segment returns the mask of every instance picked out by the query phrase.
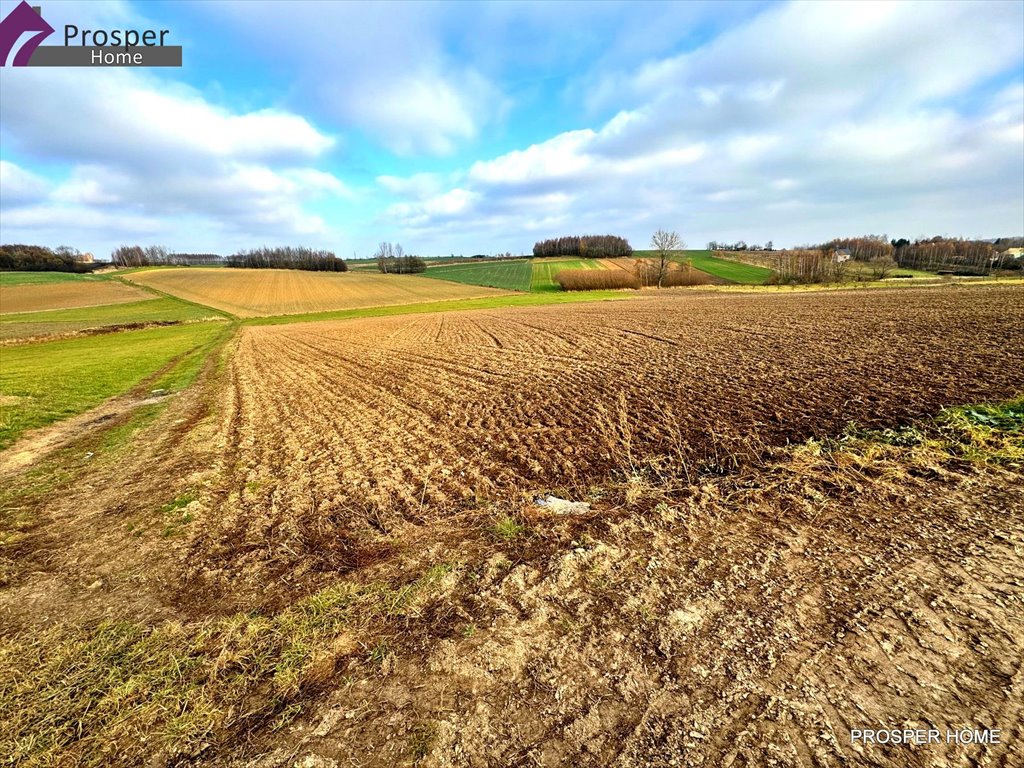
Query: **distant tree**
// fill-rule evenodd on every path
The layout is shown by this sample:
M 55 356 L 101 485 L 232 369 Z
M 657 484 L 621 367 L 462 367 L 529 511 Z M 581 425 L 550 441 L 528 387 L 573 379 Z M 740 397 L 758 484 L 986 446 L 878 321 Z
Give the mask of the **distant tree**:
M 386 274 L 396 274 L 419 273 L 426 271 L 426 263 L 422 258 L 412 255 L 406 255 L 403 248 L 399 243 L 381 242 L 375 255 L 379 271 Z
M 0 245 L 0 270 L 82 272 L 90 272 L 99 265 L 91 263 L 82 263 L 78 250 L 65 246 L 52 251 L 49 247 L 22 244 Z
M 138 245 L 133 246 L 121 245 L 112 252 L 111 258 L 114 265 L 120 267 L 138 267 L 147 265 L 146 256 L 144 249 Z
M 169 263 L 168 252 L 167 247 L 156 245 L 145 247 L 144 251 L 147 264 L 154 265 L 165 264 Z
M 774 250 L 773 245 L 773 241 L 769 240 L 770 241 L 767 241 L 764 247 L 765 252 L 766 251 L 772 251 Z
M 893 258 L 886 256 L 868 260 L 868 266 L 873 277 L 878 280 L 884 279 L 890 275 L 897 265 Z
M 316 271 L 343 272 L 347 270 L 347 265 L 331 251 L 300 247 L 285 246 L 281 247 L 269 247 L 265 246 L 248 250 L 244 250 L 230 256 L 224 261 L 226 266 L 236 268 L 264 269 L 268 268 Z
M 389 266 L 392 264 L 394 257 L 394 247 L 390 242 L 382 241 L 373 257 L 376 259 L 379 271 L 386 274 L 389 270 Z
M 533 253 L 534 257 L 559 256 L 566 256 L 600 258 L 611 258 L 632 255 L 632 249 L 627 240 L 621 237 L 612 235 L 585 235 L 583 236 L 567 236 L 539 241 L 533 246 Z
M 651 248 L 656 251 L 657 287 L 662 287 L 672 261 L 672 253 L 685 247 L 685 245 L 675 231 L 666 231 L 659 228 L 651 238 Z
M 73 247 L 65 245 L 61 245 L 54 249 L 53 253 L 62 259 L 67 260 L 76 261 L 81 258 L 81 254 L 79 250 Z

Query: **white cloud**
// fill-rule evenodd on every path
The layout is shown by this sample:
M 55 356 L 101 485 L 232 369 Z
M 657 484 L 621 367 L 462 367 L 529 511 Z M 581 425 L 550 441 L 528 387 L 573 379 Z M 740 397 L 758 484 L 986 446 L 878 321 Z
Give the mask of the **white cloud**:
M 21 149 L 53 157 L 124 162 L 132 161 L 147 162 L 169 156 L 179 161 L 205 162 L 222 158 L 302 159 L 316 157 L 332 147 L 335 140 L 317 130 L 301 116 L 273 110 L 259 110 L 238 115 L 206 101 L 197 91 L 185 85 L 156 80 L 132 70 L 27 69 L 14 72 L 0 70 L 0 92 L 4 101 L 3 129 Z
M 543 143 L 534 145 L 522 151 L 514 151 L 490 161 L 475 163 L 469 171 L 470 180 L 492 184 L 502 184 L 519 183 L 539 179 L 563 178 L 579 174 L 593 165 L 593 159 L 586 154 L 586 147 L 594 140 L 594 131 L 584 130 L 561 134 Z
M 497 90 L 479 75 L 472 72 L 461 75 L 425 71 L 404 76 L 374 77 L 371 73 L 356 86 L 332 92 L 332 101 L 339 113 L 365 127 L 370 134 L 399 155 L 413 155 L 422 152 L 440 155 L 451 154 L 460 143 L 477 137 L 481 125 L 494 117 L 492 104 L 502 102 Z
M 45 179 L 9 161 L 0 160 L 0 209 L 32 202 L 43 199 L 49 191 L 49 185 Z
M 615 229 L 643 243 L 657 225 L 681 229 L 690 240 L 737 238 L 798 242 L 860 232 L 1018 234 L 1024 214 L 1024 86 L 1018 81 L 984 96 L 990 77 L 1020 77 L 1024 43 L 1019 34 L 1024 18 L 1020 4 L 794 3 L 775 7 L 691 52 L 642 64 L 631 72 L 603 75 L 584 98 L 592 109 L 619 108 L 603 125 L 561 133 L 545 141 L 473 164 L 450 185 L 466 195 L 458 211 L 443 207 L 444 189 L 408 190 L 408 200 L 390 212 L 416 235 L 429 241 L 457 235 L 483 236 L 488 227 L 510 232 L 548 225 L 582 232 Z
M 457 61 L 445 51 L 441 31 L 453 9 L 431 3 L 410 3 L 397 6 L 386 3 L 290 3 L 284 13 L 281 5 L 269 3 L 202 3 L 201 8 L 250 44 L 266 48 L 298 71 L 294 90 L 342 128 L 358 127 L 369 139 L 405 157 L 422 154 L 446 155 L 478 137 L 484 127 L 501 122 L 511 103 L 494 82 L 471 65 Z
M 215 232 L 219 243 L 256 236 L 281 238 L 328 233 L 327 223 L 304 209 L 304 203 L 320 197 L 353 198 L 343 180 L 312 165 L 335 145 L 335 138 L 320 131 L 301 116 L 278 110 L 233 111 L 210 102 L 188 86 L 164 82 L 132 70 L 26 70 L 0 73 L 0 99 L 3 105 L 0 136 L 20 157 L 62 161 L 70 168 L 67 177 L 43 194 L 41 184 L 10 163 L 4 164 L 4 230 L 51 231 L 81 219 L 74 228 L 87 234 L 111 225 L 109 241 L 122 241 L 121 229 L 181 236 L 182 229 L 158 224 L 165 217 L 188 217 Z M 8 208 L 33 190 L 36 209 L 9 215 Z M 118 226 L 118 222 L 132 220 L 134 225 Z M 120 210 L 123 220 L 110 215 Z
M 249 51 L 268 51 L 287 78 L 287 90 L 249 109 L 230 108 L 198 90 L 136 71 L 0 70 L 4 237 L 14 222 L 41 234 L 51 221 L 87 234 L 109 227 L 233 243 L 241 239 L 329 238 L 335 234 L 323 210 L 342 199 L 358 221 L 425 252 L 527 249 L 535 236 L 570 231 L 618 231 L 643 244 L 657 226 L 677 227 L 692 244 L 705 238 L 792 241 L 856 232 L 1006 234 L 1024 219 L 1024 7 L 1019 3 L 944 3 L 628 4 L 290 4 L 209 2 L 188 7 Z M 149 5 L 98 2 L 74 8 L 104 17 L 95 26 L 140 26 L 134 16 Z M 459 167 L 433 158 L 381 175 L 379 145 L 408 156 L 460 153 Z M 365 180 L 357 194 L 331 171 L 341 143 L 350 149 L 345 164 Z M 500 143 L 501 152 L 470 154 L 474 143 Z M 507 115 L 525 120 L 521 142 Z M 548 116 L 561 128 L 538 135 Z M 272 82 L 245 96 L 259 99 Z M 45 160 L 46 178 L 31 174 Z

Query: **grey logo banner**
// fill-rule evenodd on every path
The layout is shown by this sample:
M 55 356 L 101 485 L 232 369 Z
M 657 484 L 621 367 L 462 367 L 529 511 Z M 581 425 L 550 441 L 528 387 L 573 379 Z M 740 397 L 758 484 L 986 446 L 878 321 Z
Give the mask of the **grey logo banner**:
M 73 67 L 182 67 L 182 46 L 151 46 L 130 48 L 109 46 L 40 46 L 33 52 L 28 66 Z

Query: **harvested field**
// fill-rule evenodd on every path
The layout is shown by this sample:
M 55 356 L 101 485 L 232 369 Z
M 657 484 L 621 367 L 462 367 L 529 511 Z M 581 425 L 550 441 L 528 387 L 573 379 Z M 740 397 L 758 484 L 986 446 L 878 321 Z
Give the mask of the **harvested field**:
M 0 286 L 0 313 L 6 314 L 85 307 L 134 302 L 157 298 L 141 289 L 113 280 L 79 279 L 46 283 Z
M 230 419 L 233 497 L 198 544 L 211 567 L 241 542 L 252 542 L 251 558 L 278 574 L 298 566 L 313 570 L 346 560 L 321 547 L 324 541 L 376 531 L 443 518 L 484 503 L 505 503 L 550 490 L 578 497 L 610 473 L 628 474 L 655 462 L 673 475 L 692 478 L 725 472 L 775 446 L 841 431 L 851 421 L 865 426 L 901 424 L 950 404 L 1004 398 L 1024 390 L 1024 349 L 1013 341 L 1024 315 L 1018 289 L 984 289 L 779 296 L 702 295 L 560 309 L 538 308 L 243 329 L 231 365 L 232 382 L 224 408 Z M 287 541 L 289 555 L 260 545 L 268 536 Z M 347 555 L 350 566 L 362 557 L 354 546 Z
M 250 317 L 294 314 L 502 295 L 506 291 L 480 286 L 472 286 L 427 279 L 414 275 L 388 275 L 359 272 L 337 273 L 283 270 L 211 269 L 190 268 L 141 271 L 126 276 L 130 280 L 196 303 L 222 310 L 240 317 Z

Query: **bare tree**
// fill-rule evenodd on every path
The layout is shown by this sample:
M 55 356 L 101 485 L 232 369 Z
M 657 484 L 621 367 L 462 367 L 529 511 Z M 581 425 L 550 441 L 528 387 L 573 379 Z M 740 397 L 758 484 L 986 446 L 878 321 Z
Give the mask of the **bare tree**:
M 877 280 L 882 280 L 889 276 L 897 266 L 895 260 L 890 257 L 885 256 L 872 259 L 868 262 L 869 268 L 873 277 Z
M 381 242 L 375 255 L 379 271 L 387 274 L 392 273 L 397 274 L 420 273 L 426 270 L 426 263 L 421 257 L 406 253 L 400 243 Z
M 145 251 L 139 246 L 128 246 L 124 245 L 115 249 L 112 253 L 112 261 L 116 267 L 137 267 L 146 265 L 146 258 Z
M 394 250 L 392 244 L 386 241 L 382 241 L 377 251 L 374 255 L 377 261 L 379 271 L 383 273 L 387 273 L 394 262 Z
M 672 261 L 672 255 L 674 251 L 684 249 L 685 245 L 677 233 L 658 229 L 651 238 L 651 246 L 656 252 L 657 283 L 658 287 L 662 287 Z

